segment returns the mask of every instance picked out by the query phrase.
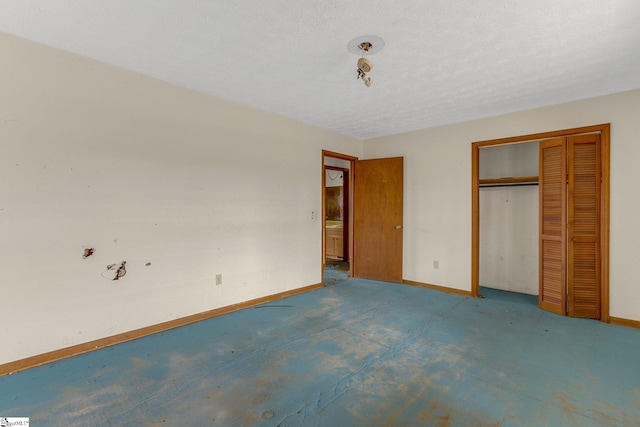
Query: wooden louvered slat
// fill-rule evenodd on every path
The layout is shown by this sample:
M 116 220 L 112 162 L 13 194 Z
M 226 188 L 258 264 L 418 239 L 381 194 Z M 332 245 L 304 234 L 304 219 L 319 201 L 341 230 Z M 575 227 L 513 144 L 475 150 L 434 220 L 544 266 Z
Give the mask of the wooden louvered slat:
M 558 314 L 566 315 L 566 177 L 566 138 L 556 138 L 540 142 L 540 171 L 539 185 L 540 199 L 539 208 L 540 228 L 539 261 L 540 265 L 539 282 L 539 303 L 540 307 Z
M 565 291 L 563 286 L 550 286 L 550 284 L 555 284 L 564 281 L 565 271 L 564 263 L 562 262 L 563 256 L 563 245 L 561 241 L 557 240 L 551 240 L 547 239 L 542 242 L 542 248 L 543 258 L 542 262 L 544 266 L 542 273 L 542 280 L 546 285 L 541 290 L 541 297 L 543 301 L 555 305 L 559 305 L 563 304 Z
M 600 226 L 600 134 L 589 134 L 569 137 L 568 142 L 569 163 L 568 174 L 568 228 L 567 232 L 568 246 L 568 307 L 569 315 L 573 317 L 599 318 L 600 310 L 600 256 L 599 252 Z

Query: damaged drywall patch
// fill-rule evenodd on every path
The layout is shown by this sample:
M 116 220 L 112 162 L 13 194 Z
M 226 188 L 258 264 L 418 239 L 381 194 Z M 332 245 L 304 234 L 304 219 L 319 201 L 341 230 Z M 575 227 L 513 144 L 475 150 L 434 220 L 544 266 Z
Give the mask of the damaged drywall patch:
M 127 272 L 125 266 L 127 262 L 123 261 L 118 264 L 113 264 L 107 265 L 106 270 L 102 273 L 102 277 L 113 281 L 118 280 L 126 275 Z
M 85 248 L 84 251 L 82 258 L 85 259 L 89 257 L 95 253 L 95 249 L 92 247 L 90 248 Z

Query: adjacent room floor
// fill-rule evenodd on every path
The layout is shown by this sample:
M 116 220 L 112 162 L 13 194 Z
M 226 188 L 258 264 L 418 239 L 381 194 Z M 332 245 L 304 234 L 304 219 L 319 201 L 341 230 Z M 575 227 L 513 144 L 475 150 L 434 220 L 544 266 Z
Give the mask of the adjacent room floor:
M 349 263 L 341 261 L 327 261 L 324 271 L 324 282 L 325 286 L 330 285 L 335 285 L 336 283 L 344 281 L 348 279 L 350 274 L 350 268 Z
M 33 425 L 77 426 L 204 425 L 237 426 L 580 426 L 640 426 L 640 330 L 609 325 L 595 321 L 561 317 L 538 309 L 535 298 L 485 289 L 486 299 L 476 299 L 408 286 L 356 279 L 350 279 L 307 293 L 0 378 L 0 416 L 28 416 Z

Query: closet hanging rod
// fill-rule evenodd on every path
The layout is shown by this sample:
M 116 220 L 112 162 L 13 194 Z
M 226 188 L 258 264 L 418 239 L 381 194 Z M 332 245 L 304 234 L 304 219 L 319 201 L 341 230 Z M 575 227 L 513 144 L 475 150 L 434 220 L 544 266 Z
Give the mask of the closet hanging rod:
M 518 184 L 523 184 L 538 183 L 539 177 L 537 176 L 519 176 L 515 177 L 490 178 L 479 179 L 478 182 L 481 186 L 487 184 L 500 184 L 498 185 L 507 184 L 511 184 L 509 185 Z
M 501 187 L 508 187 L 529 186 L 537 186 L 539 182 L 529 182 L 527 183 L 512 183 L 492 184 L 480 184 L 479 186 L 480 188 Z

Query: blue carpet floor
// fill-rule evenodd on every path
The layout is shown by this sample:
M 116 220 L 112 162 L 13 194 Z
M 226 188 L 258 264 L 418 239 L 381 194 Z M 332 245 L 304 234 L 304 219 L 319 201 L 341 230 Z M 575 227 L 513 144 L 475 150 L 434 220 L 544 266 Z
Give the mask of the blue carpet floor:
M 344 262 L 333 262 L 327 264 L 324 271 L 324 285 L 333 285 L 340 282 L 347 280 L 349 277 L 349 264 Z
M 476 299 L 408 286 L 356 279 L 350 279 L 307 293 L 0 378 L 0 416 L 30 417 L 31 425 L 76 426 L 253 426 L 640 426 L 640 331 L 593 321 L 558 316 L 538 309 L 534 298 L 484 288 L 485 299 Z

